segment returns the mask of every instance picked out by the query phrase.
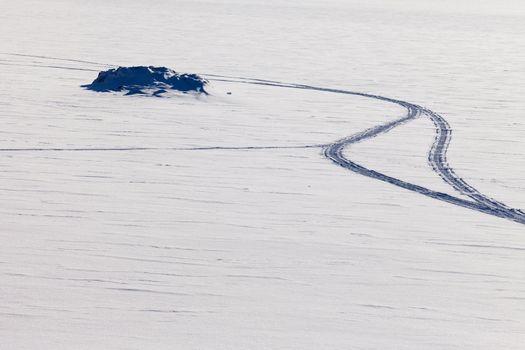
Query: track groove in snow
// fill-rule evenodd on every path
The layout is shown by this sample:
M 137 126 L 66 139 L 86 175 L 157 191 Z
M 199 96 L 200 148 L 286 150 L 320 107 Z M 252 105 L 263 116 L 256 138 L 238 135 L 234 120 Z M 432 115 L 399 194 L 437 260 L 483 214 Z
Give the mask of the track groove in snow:
M 458 176 L 448 164 L 446 156 L 451 137 L 451 129 L 447 121 L 437 113 L 415 104 L 382 96 L 338 89 L 326 88 L 297 84 L 293 84 L 246 78 L 234 77 L 243 83 L 329 92 L 359 96 L 397 104 L 407 109 L 407 115 L 388 123 L 376 126 L 338 141 L 327 146 L 324 153 L 326 157 L 343 167 L 359 174 L 389 183 L 432 198 L 498 217 L 509 219 L 525 225 L 525 213 L 518 209 L 511 208 L 481 193 Z M 437 174 L 447 183 L 460 193 L 468 196 L 475 201 L 468 201 L 445 193 L 439 192 L 408 182 L 404 181 L 364 167 L 346 158 L 343 154 L 343 150 L 350 145 L 376 136 L 421 116 L 425 115 L 433 121 L 436 128 L 436 137 L 428 156 L 429 163 Z M 215 80 L 228 81 L 228 77 L 223 77 Z
M 307 85 L 286 83 L 278 81 L 207 74 L 202 75 L 210 77 L 210 81 L 217 81 L 309 90 L 358 96 L 400 105 L 408 110 L 406 115 L 391 122 L 379 125 L 329 144 L 321 144 L 290 146 L 265 146 L 219 147 L 213 146 L 177 148 L 133 147 L 109 148 L 103 147 L 91 148 L 0 148 L 0 152 L 56 152 L 125 151 L 154 151 L 158 150 L 179 151 L 222 150 L 258 150 L 281 149 L 324 148 L 324 155 L 338 165 L 361 175 L 376 179 L 435 199 L 491 215 L 511 220 L 525 225 L 525 214 L 522 210 L 512 208 L 480 192 L 460 178 L 448 164 L 446 155 L 451 138 L 452 131 L 447 121 L 439 114 L 431 110 L 409 102 L 372 94 L 329 88 L 318 87 Z M 473 202 L 444 193 L 432 190 L 379 172 L 360 165 L 346 158 L 343 154 L 343 150 L 350 145 L 388 132 L 394 128 L 424 115 L 431 119 L 436 128 L 436 137 L 428 155 L 428 162 L 435 172 L 448 184 L 457 191 L 471 198 Z M 108 64 L 73 59 L 11 53 L 1 53 L 6 55 L 91 64 L 101 66 L 113 66 Z M 33 66 L 47 68 L 74 69 L 89 70 L 91 69 L 43 65 L 30 65 Z

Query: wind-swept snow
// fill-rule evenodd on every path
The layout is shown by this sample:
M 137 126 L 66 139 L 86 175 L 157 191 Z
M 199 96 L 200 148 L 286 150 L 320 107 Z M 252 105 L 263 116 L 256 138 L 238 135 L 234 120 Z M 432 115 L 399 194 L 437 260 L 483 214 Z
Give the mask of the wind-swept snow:
M 525 206 L 525 109 L 523 71 L 525 16 L 516 12 L 502 18 L 500 1 L 486 0 L 487 14 L 473 14 L 475 0 L 422 1 L 299 0 L 127 1 L 4 0 L 0 13 L 0 294 L 0 348 L 20 350 L 164 349 L 417 350 L 522 350 L 525 343 L 525 226 L 516 220 Z M 97 93 L 79 87 L 94 80 L 100 71 L 145 63 L 154 67 L 174 67 L 181 72 L 197 72 L 212 82 L 204 88 L 210 95 L 165 89 L 163 78 L 138 82 L 134 77 L 121 92 Z M 163 88 L 178 98 L 129 98 L 119 96 L 136 90 L 151 95 Z

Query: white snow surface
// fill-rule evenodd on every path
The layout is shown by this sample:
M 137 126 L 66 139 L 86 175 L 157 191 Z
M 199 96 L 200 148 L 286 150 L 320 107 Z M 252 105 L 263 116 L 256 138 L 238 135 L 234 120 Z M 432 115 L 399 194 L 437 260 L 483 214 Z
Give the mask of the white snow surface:
M 514 208 L 525 209 L 525 86 L 523 82 L 525 47 L 525 5 L 515 1 L 415 1 L 299 0 L 113 1 L 1 1 L 0 22 L 0 239 L 0 349 L 449 349 L 522 349 L 525 342 L 525 225 L 449 204 L 348 171 L 325 158 L 320 147 L 301 147 L 327 144 L 404 115 L 402 107 L 362 97 L 225 81 L 213 75 L 265 79 L 379 94 L 428 107 L 446 118 L 454 131 L 447 159 L 457 173 L 480 191 Z M 456 195 L 427 164 L 427 154 L 436 134 L 430 119 L 420 119 L 345 149 L 345 156 L 370 168 L 436 190 Z M 210 95 L 157 98 L 94 93 L 80 88 L 100 71 L 119 66 L 155 65 L 198 74 L 210 79 Z

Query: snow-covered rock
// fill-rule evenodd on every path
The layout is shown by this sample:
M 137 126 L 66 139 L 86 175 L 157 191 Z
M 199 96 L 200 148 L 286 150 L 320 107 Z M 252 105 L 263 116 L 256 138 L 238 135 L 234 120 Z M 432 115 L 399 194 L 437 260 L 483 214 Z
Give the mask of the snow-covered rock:
M 207 85 L 208 81 L 196 74 L 178 73 L 171 69 L 165 67 L 141 66 L 135 66 L 133 67 L 120 67 L 100 72 L 98 76 L 91 84 L 82 86 L 88 89 L 99 92 L 121 91 L 126 92 L 126 95 L 137 94 L 145 94 L 158 96 L 170 90 L 185 92 L 207 93 L 204 88 Z

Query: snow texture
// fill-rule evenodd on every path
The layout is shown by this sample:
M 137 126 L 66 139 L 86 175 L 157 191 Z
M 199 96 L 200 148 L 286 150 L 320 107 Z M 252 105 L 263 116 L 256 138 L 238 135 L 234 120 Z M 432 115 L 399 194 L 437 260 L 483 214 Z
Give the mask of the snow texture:
M 141 94 L 149 94 L 159 96 L 170 90 L 185 92 L 207 93 L 204 88 L 208 82 L 197 74 L 178 73 L 171 69 L 165 67 L 143 66 L 135 66 L 133 67 L 120 67 L 100 72 L 97 78 L 90 85 L 82 85 L 87 89 L 99 92 L 125 91 L 126 95 Z
M 525 184 L 524 61 L 525 8 L 523 1 L 471 0 L 420 1 L 363 0 L 271 0 L 155 1 L 5 0 L 0 11 L 0 107 L 2 118 L 0 157 L 0 349 L 107 350 L 287 349 L 522 350 L 525 343 Z M 162 87 L 138 87 L 149 96 L 162 89 L 178 98 L 121 98 L 131 90 L 99 94 L 78 87 L 93 80 L 100 71 L 136 66 L 143 62 L 156 67 L 175 67 L 181 72 L 195 72 L 210 81 L 205 93 L 185 93 Z

